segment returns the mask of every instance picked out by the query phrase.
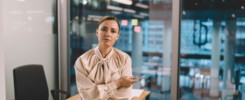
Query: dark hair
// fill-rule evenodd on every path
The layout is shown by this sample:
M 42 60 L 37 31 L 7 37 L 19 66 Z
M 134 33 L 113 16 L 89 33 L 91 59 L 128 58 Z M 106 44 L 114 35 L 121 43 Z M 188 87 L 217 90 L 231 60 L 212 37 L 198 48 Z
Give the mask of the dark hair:
M 100 25 L 100 24 L 107 20 L 113 20 L 117 22 L 119 29 L 118 28 L 118 33 L 120 33 L 120 25 L 117 18 L 112 16 L 106 16 L 102 18 L 99 22 L 98 28 Z

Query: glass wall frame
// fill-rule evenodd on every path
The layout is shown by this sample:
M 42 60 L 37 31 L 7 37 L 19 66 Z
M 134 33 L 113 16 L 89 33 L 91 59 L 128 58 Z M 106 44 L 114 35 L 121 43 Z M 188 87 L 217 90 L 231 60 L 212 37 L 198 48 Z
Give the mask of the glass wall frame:
M 70 65 L 71 63 L 69 55 L 69 50 L 63 50 L 68 47 L 72 45 L 70 45 L 70 37 L 68 34 L 70 29 L 69 28 L 67 25 L 71 24 L 70 23 L 69 19 L 71 18 L 67 16 L 70 10 L 69 3 L 70 1 L 63 0 L 59 0 L 58 7 L 59 12 L 58 14 L 59 18 L 58 23 L 59 21 L 59 53 L 59 73 L 59 81 L 60 85 L 59 87 L 63 90 L 69 90 L 71 89 L 70 84 L 70 80 L 72 80 L 69 76 L 71 72 L 70 69 Z M 173 50 L 171 54 L 172 58 L 171 57 L 171 61 L 172 59 L 170 72 L 171 76 L 171 89 L 170 87 L 171 100 L 177 100 L 178 92 L 178 59 L 179 55 L 178 51 L 179 46 L 178 45 L 179 41 L 175 39 L 179 37 L 179 17 L 180 1 L 178 0 L 173 0 L 172 3 L 172 18 L 171 23 L 173 27 L 172 28 L 172 50 Z
M 61 72 L 60 75 L 65 75 L 73 73 L 70 68 L 70 65 L 74 63 L 69 56 L 71 55 L 70 52 L 72 51 L 68 50 L 69 51 L 63 50 L 60 57 L 61 57 L 60 62 L 60 68 Z M 71 34 L 69 30 L 75 30 L 77 29 L 73 29 L 68 26 L 62 25 L 64 26 L 59 29 L 63 30 L 61 38 L 61 46 L 64 45 L 66 45 L 61 48 L 65 49 L 64 48 L 68 47 L 68 48 L 73 45 L 74 46 L 71 42 L 75 42 L 70 40 L 73 38 L 68 35 L 67 34 L 70 34 Z M 165 0 L 167 1 L 161 1 L 153 0 L 150 2 L 154 2 L 155 4 L 163 2 L 163 3 L 167 3 L 172 2 L 171 5 L 168 5 L 164 8 L 162 9 L 176 9 L 174 10 L 171 12 L 173 13 L 168 13 L 169 16 L 176 15 L 178 11 L 175 7 L 176 7 L 176 4 L 179 5 L 177 0 L 175 1 L 171 1 Z M 173 65 L 171 65 L 172 64 L 178 64 L 170 60 L 172 60 L 177 58 L 173 58 L 171 59 L 171 54 L 175 53 L 173 52 L 169 52 L 171 53 L 168 53 L 170 58 L 167 59 L 172 62 L 168 62 L 171 63 L 169 64 L 171 68 L 167 69 L 168 72 L 171 77 L 172 78 L 167 78 L 169 83 L 177 83 L 176 80 L 172 80 L 170 79 L 175 79 L 177 78 L 173 78 L 173 75 L 177 76 L 176 71 L 171 71 Z M 69 25 L 77 25 L 71 23 L 70 19 L 75 19 L 80 20 L 79 23 L 80 23 L 85 19 L 82 17 L 71 16 L 67 17 L 64 17 L 59 20 L 61 23 L 61 24 L 66 22 L 62 22 L 67 20 L 68 23 L 65 24 Z M 177 89 L 174 85 L 174 88 L 171 84 L 171 87 L 169 86 L 166 87 L 170 89 L 167 91 L 168 95 L 167 99 L 168 98 L 172 100 L 174 100 L 174 96 L 176 96 L 177 90 Z M 70 4 L 68 2 L 64 2 L 63 0 L 63 2 L 68 4 L 68 10 L 66 7 L 65 11 L 68 13 L 75 13 L 71 11 L 74 11 L 79 14 L 90 13 L 95 13 L 92 11 L 87 11 L 71 10 L 75 8 L 73 7 L 69 7 Z M 177 19 L 170 18 L 168 23 L 173 24 L 173 26 L 178 26 L 178 23 L 172 23 L 174 22 L 172 21 Z M 70 90 L 72 88 L 68 86 L 71 84 L 69 82 L 63 85 L 64 87 L 65 88 Z M 68 80 L 65 80 L 63 79 L 63 82 L 66 81 L 70 81 L 75 79 L 68 77 Z M 156 55 L 159 53 L 152 53 L 150 54 L 142 54 L 145 55 Z M 142 22 L 142 20 L 138 20 L 140 24 L 144 25 L 145 22 Z M 173 46 L 177 44 L 172 44 L 172 46 L 168 48 L 172 48 L 175 50 L 176 46 L 175 47 Z M 171 32 L 173 36 L 173 33 L 170 31 L 177 30 L 175 29 L 170 28 L 169 32 Z M 66 16 L 64 11 L 61 11 L 62 16 Z M 86 38 L 84 39 L 89 39 L 92 41 L 98 41 L 91 38 Z M 68 1 L 74 3 L 80 3 L 75 0 L 73 1 Z M 92 7 L 97 5 L 97 6 L 99 5 L 95 3 L 91 5 Z M 120 16 L 116 16 L 119 18 L 120 24 L 122 21 L 120 17 Z M 99 19 L 89 19 L 85 18 L 87 20 L 93 20 L 95 21 Z M 159 21 L 156 20 L 156 21 L 151 24 L 157 24 Z M 146 2 L 149 0 L 138 0 L 143 2 L 146 1 Z M 66 76 L 61 76 L 60 79 L 64 78 L 66 78 Z M 84 9 L 83 7 L 78 5 L 77 7 Z M 97 24 L 89 23 L 87 24 L 91 24 L 91 26 L 95 25 Z M 87 45 L 85 44 L 76 44 L 76 46 L 80 45 Z M 177 36 L 170 37 L 170 42 L 172 42 L 171 38 L 175 37 Z M 101 15 L 106 15 L 107 13 L 105 12 Z M 78 32 L 81 32 L 85 30 L 83 30 L 78 30 Z M 68 33 L 65 35 L 64 35 L 64 31 Z M 155 59 L 156 61 L 156 57 L 153 57 L 153 61 Z M 172 90 L 173 87 L 174 89 L 175 87 L 176 91 Z M 96 44 L 93 45 L 88 47 L 90 47 L 97 45 Z M 164 91 L 159 91 L 159 93 L 162 93 Z M 171 96 L 170 98 L 170 94 L 176 94 Z M 138 64 L 134 65 L 134 63 L 133 62 L 133 66 L 138 66 L 136 65 Z M 103 4 L 99 6 L 106 6 Z M 134 18 L 129 16 L 128 16 L 128 18 Z M 137 32 L 137 28 L 133 27 L 131 28 L 135 28 Z M 130 44 L 131 46 L 137 44 Z M 96 7 L 91 9 L 95 9 L 96 11 Z M 156 16 L 160 18 L 162 17 L 160 16 Z M 146 29 L 142 28 L 140 29 L 144 30 Z M 119 44 L 115 44 L 116 47 Z M 133 16 L 136 17 L 141 17 L 139 16 Z M 156 35 L 155 37 L 160 37 Z M 62 62 L 65 61 L 67 62 L 66 63 Z M 119 13 L 117 12 L 112 12 L 115 13 Z M 92 16 L 95 17 L 99 17 L 97 16 Z M 87 2 L 83 2 L 81 3 L 85 3 Z M 164 23 L 160 23 L 161 25 Z M 80 26 L 78 27 L 82 27 L 84 26 Z M 123 41 L 125 40 L 121 40 L 119 41 Z M 122 50 L 125 48 L 121 48 Z M 144 49 L 148 49 L 150 48 L 146 48 Z M 175 6 L 172 5 L 175 4 Z M 176 41 L 173 42 L 176 43 Z M 124 50 L 124 51 L 128 52 L 125 50 Z M 134 59 L 134 57 L 131 58 Z M 176 65 L 174 65 L 174 66 L 178 66 Z M 89 16 L 84 16 L 87 17 Z M 174 21 L 177 22 L 179 21 Z M 124 28 L 126 27 L 121 27 Z M 179 31 L 174 31 L 177 32 Z M 132 40 L 131 43 L 133 42 Z M 160 42 L 155 42 L 158 43 Z M 150 47 L 153 48 L 155 47 Z M 174 54 L 177 55 L 179 54 Z M 68 60 L 68 63 L 67 61 L 66 60 Z M 63 67 L 66 66 L 68 67 Z M 85 1 L 87 0 L 83 0 Z M 63 54 L 63 58 L 62 56 Z

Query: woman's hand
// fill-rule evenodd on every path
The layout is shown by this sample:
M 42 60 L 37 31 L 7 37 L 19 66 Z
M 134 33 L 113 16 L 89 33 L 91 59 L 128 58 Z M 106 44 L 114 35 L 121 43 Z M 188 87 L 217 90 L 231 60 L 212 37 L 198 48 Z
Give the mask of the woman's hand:
M 133 84 L 138 81 L 138 78 L 136 77 L 126 76 L 122 76 L 117 80 L 115 82 L 118 88 L 124 87 L 128 88 L 129 87 Z

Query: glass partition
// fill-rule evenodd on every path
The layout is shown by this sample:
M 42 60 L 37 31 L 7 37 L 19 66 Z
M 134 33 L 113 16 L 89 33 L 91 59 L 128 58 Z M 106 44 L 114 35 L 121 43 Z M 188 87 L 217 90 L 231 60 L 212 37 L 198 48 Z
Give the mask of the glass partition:
M 181 27 L 180 32 L 180 47 L 179 82 L 180 92 L 179 99 L 184 100 L 244 100 L 245 98 L 244 90 L 245 54 L 245 17 L 244 2 L 241 0 L 233 1 L 235 0 L 182 0 L 181 7 L 182 7 L 180 23 Z
M 104 16 L 108 15 L 115 16 L 119 19 L 121 26 L 120 32 L 120 37 L 117 41 L 114 47 L 119 49 L 129 54 L 132 59 L 133 75 L 137 76 L 141 76 L 145 77 L 141 79 L 135 84 L 134 84 L 133 88 L 138 89 L 142 89 L 146 90 L 151 91 L 150 100 L 170 100 L 170 87 L 171 85 L 170 80 L 171 52 L 172 52 L 171 48 L 172 34 L 171 30 L 172 26 L 171 24 L 172 18 L 172 0 L 71 0 L 70 3 L 69 35 L 69 39 L 70 45 L 69 49 L 70 63 L 70 86 L 72 95 L 77 94 L 77 89 L 75 81 L 75 77 L 74 66 L 75 60 L 82 54 L 88 50 L 97 46 L 97 38 L 95 33 L 99 20 Z

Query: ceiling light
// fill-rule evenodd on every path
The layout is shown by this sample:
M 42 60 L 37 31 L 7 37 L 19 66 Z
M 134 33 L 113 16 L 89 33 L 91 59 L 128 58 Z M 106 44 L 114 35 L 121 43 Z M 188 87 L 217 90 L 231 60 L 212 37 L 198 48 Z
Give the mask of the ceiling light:
M 186 12 L 184 11 L 181 13 L 184 15 L 186 15 Z
M 235 16 L 235 14 L 232 14 L 233 19 Z
M 85 5 L 89 2 L 87 0 L 83 0 L 83 5 Z
M 120 7 L 109 5 L 107 5 L 107 9 L 113 10 L 122 11 L 122 8 Z
M 103 18 L 103 16 L 93 15 L 88 15 L 89 18 L 99 19 Z
M 121 14 L 121 12 L 117 11 L 112 11 L 113 14 Z
M 123 4 L 128 5 L 132 5 L 133 2 L 130 0 L 112 0 L 112 1 Z
M 140 12 L 139 14 L 143 16 L 149 16 L 149 14 L 147 13 Z
M 244 9 L 244 6 L 242 4 L 241 9 Z
M 140 18 L 144 18 L 144 16 L 138 15 L 134 15 L 134 17 Z
M 136 11 L 131 9 L 124 8 L 124 11 L 127 12 L 132 13 L 136 13 Z
M 141 3 L 136 3 L 136 5 L 134 6 L 146 9 L 150 7 L 149 6 Z

